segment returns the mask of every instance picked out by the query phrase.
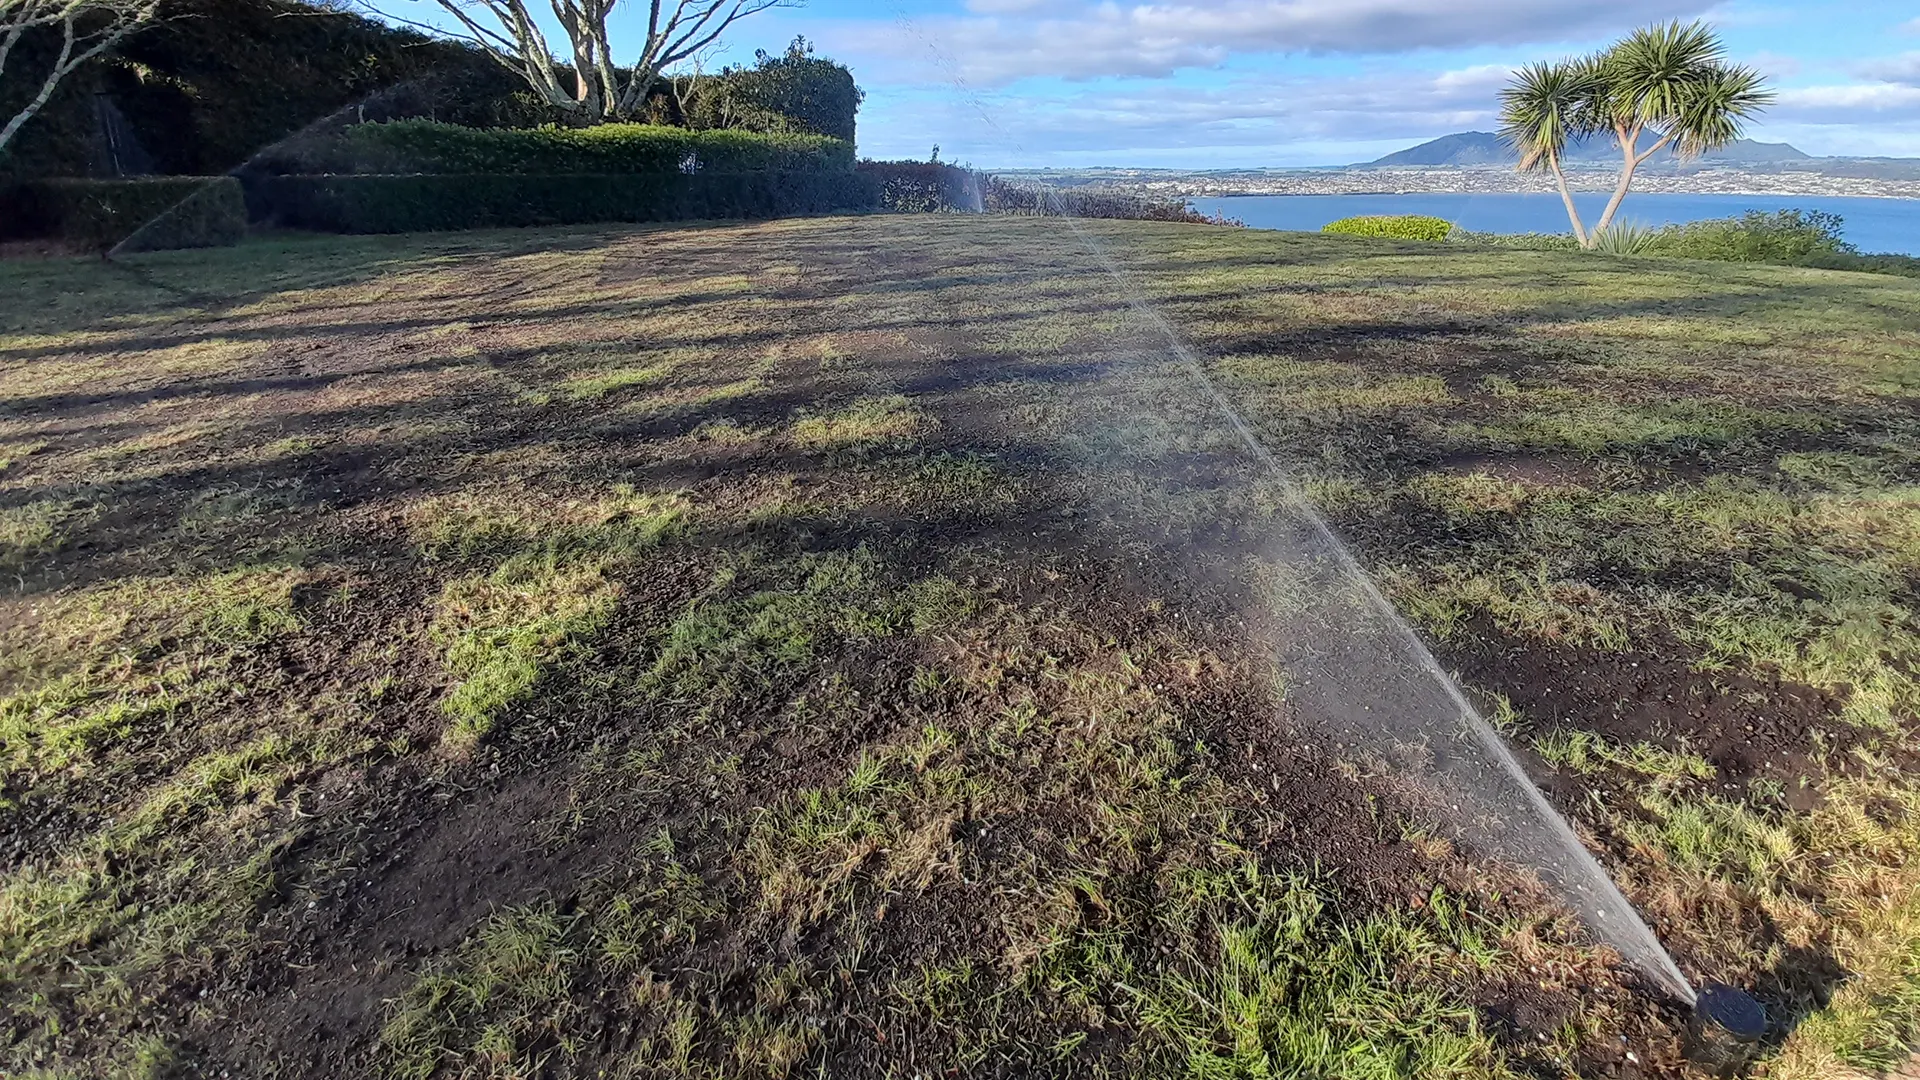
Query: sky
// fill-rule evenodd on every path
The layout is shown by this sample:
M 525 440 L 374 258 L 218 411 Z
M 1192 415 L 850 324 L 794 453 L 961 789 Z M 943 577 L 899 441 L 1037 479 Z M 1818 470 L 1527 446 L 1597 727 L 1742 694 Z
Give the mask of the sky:
M 1361 162 L 1453 131 L 1494 129 L 1497 91 L 1516 65 L 1596 50 L 1637 26 L 1672 19 L 1703 19 L 1717 28 L 1732 58 L 1764 71 L 1778 92 L 1778 102 L 1746 132 L 1750 138 L 1788 142 L 1813 155 L 1920 156 L 1920 0 L 1731 0 L 1157 0 L 811 0 L 742 19 L 707 65 L 750 61 L 756 48 L 779 52 L 798 34 L 814 42 L 818 54 L 847 64 L 868 95 L 859 118 L 860 153 L 869 157 L 926 159 L 938 144 L 942 159 L 988 168 L 1120 166 L 1187 168 L 1293 167 Z M 614 19 L 615 56 L 635 54 L 644 29 L 645 3 L 627 0 L 628 10 Z M 414 19 L 433 20 L 434 0 L 393 0 L 384 9 Z

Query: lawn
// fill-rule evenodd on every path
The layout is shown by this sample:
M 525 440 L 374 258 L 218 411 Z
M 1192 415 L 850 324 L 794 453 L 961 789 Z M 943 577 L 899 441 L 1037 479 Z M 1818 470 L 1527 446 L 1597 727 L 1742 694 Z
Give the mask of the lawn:
M 233 250 L 0 265 L 0 1073 L 37 1077 L 1686 1077 L 1685 1012 L 1558 904 L 1552 882 L 1452 814 L 1443 792 L 1460 733 L 1414 715 L 1420 692 L 1366 655 L 1300 553 L 1318 512 L 1495 726 L 1693 980 L 1730 982 L 1763 999 L 1776 1024 L 1739 1074 L 1793 1080 L 1877 1074 L 1907 1061 L 1920 1016 L 1920 281 L 1820 271 L 1454 247 L 1180 225 L 935 215 L 672 228 L 256 240 Z M 1219 388 L 1271 462 L 1254 455 L 1206 386 Z M 1302 684 L 1306 651 L 1334 681 Z

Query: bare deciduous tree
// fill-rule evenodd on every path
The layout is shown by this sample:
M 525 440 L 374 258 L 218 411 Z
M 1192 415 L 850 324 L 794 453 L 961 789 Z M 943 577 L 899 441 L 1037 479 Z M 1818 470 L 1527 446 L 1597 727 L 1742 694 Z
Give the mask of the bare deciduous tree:
M 556 55 L 529 0 L 435 0 L 460 26 L 450 35 L 478 46 L 526 81 L 546 104 L 590 122 L 623 119 L 636 113 L 663 70 L 694 57 L 715 43 L 737 20 L 772 8 L 797 6 L 800 0 L 630 0 L 648 4 L 646 35 L 640 55 L 624 67 L 616 64 L 608 30 L 609 17 L 629 0 L 547 0 L 552 18 L 566 38 L 566 52 Z M 379 11 L 386 18 L 427 29 L 437 29 Z
M 40 80 L 34 92 L 0 128 L 0 151 L 4 151 L 23 126 L 44 108 L 63 79 L 153 19 L 160 0 L 0 0 L 0 80 L 32 85 L 31 80 Z M 21 72 L 22 42 L 30 34 L 56 35 L 59 43 L 46 71 Z

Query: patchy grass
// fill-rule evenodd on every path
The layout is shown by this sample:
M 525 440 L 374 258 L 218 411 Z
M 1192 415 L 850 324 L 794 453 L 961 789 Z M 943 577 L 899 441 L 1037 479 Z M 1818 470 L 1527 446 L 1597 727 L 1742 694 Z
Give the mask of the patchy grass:
M 1418 813 L 1400 776 L 1344 759 L 1281 701 L 1267 632 L 1304 608 L 1300 576 L 1260 555 L 1285 505 L 1064 222 L 950 217 L 257 241 L 229 250 L 0 266 L 0 862 L 0 1071 L 29 1075 L 874 1077 L 919 1075 L 1444 1077 L 1698 1075 L 1682 1058 L 1684 1016 L 1648 996 L 1532 885 Z M 1803 1079 L 1888 1070 L 1920 1036 L 1920 801 L 1913 731 L 1920 700 L 1920 286 L 1898 279 L 1757 266 L 1632 265 L 1547 252 L 1438 249 L 1149 223 L 1082 223 L 1197 349 L 1220 386 L 1528 760 L 1689 974 L 1752 988 L 1779 1022 L 1742 1074 Z

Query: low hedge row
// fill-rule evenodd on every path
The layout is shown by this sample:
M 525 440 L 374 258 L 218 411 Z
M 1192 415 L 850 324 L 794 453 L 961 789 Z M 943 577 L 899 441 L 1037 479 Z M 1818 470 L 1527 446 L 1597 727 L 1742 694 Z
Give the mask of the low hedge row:
M 78 245 L 107 249 L 140 233 L 136 249 L 221 246 L 237 243 L 247 228 L 247 211 L 239 182 L 230 177 L 157 177 L 115 180 L 49 179 L 20 182 L 0 192 L 0 239 L 57 238 Z
M 636 124 L 608 124 L 586 128 L 480 129 L 422 120 L 358 124 L 322 138 L 293 140 L 249 164 L 249 171 L 279 174 L 485 174 L 578 175 L 852 171 L 855 159 L 854 145 L 843 140 L 807 134 L 764 134 L 733 130 L 700 130 Z
M 1379 215 L 1375 216 L 1357 216 L 1339 219 L 1322 227 L 1324 233 L 1411 240 L 1436 241 L 1445 240 L 1453 228 L 1452 224 L 1440 218 L 1420 215 Z
M 247 181 L 247 199 L 253 218 L 289 227 L 344 233 L 384 233 L 597 223 L 769 217 L 876 208 L 879 194 L 873 179 L 852 173 L 761 172 L 735 174 L 509 175 L 365 175 L 253 177 Z

